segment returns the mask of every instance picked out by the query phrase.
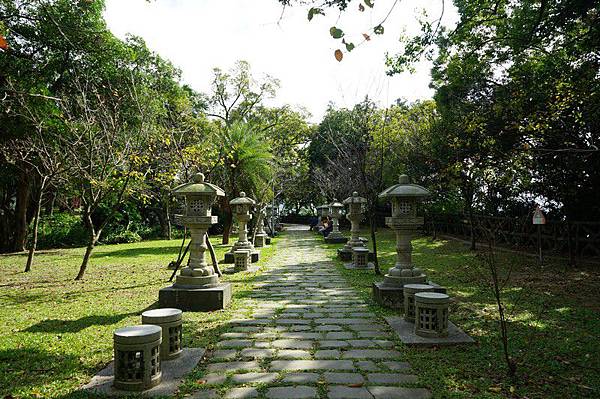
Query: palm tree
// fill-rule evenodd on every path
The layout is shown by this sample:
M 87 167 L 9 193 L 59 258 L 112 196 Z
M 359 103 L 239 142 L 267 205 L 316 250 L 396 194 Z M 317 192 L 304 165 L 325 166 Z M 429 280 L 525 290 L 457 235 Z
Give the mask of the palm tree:
M 222 138 L 222 173 L 227 195 L 223 200 L 224 219 L 223 244 L 228 244 L 232 222 L 232 211 L 229 205 L 230 199 L 237 197 L 241 191 L 258 192 L 264 185 L 269 184 L 272 174 L 271 161 L 273 156 L 271 150 L 270 141 L 264 132 L 254 128 L 249 123 L 239 121 L 232 124 L 223 130 Z

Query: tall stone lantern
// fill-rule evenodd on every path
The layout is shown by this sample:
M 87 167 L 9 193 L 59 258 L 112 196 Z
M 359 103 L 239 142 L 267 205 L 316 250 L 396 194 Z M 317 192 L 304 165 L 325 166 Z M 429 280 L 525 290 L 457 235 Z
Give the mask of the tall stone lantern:
M 316 206 L 317 212 L 319 217 L 328 217 L 329 215 L 329 204 L 325 204 L 317 207 Z
M 391 201 L 392 209 L 392 217 L 386 217 L 386 224 L 396 233 L 396 245 L 397 259 L 395 264 L 384 277 L 384 281 L 373 285 L 373 292 L 375 300 L 385 306 L 395 308 L 403 308 L 403 288 L 404 284 L 426 283 L 426 276 L 421 269 L 415 268 L 412 262 L 412 247 L 411 240 L 415 235 L 424 222 L 423 217 L 417 217 L 417 205 L 430 195 L 430 191 L 419 185 L 411 184 L 408 175 L 400 175 L 399 183 L 388 188 L 379 194 L 379 198 Z
M 271 237 L 275 237 L 277 233 L 276 232 L 276 217 L 278 209 L 277 206 L 273 205 L 267 205 L 266 210 L 266 221 L 268 224 L 270 231 L 270 233 Z
M 263 247 L 267 245 L 267 234 L 264 229 L 266 218 L 266 212 L 265 208 L 261 208 L 256 211 L 259 216 L 259 223 L 257 227 L 257 232 L 255 236 L 255 247 Z
M 356 191 L 352 193 L 352 195 L 344 200 L 343 203 L 348 206 L 348 211 L 346 217 L 351 223 L 351 237 L 344 246 L 344 247 L 338 250 L 338 257 L 342 260 L 349 260 L 352 258 L 353 248 L 358 247 L 365 247 L 364 242 L 359 238 L 360 226 L 360 222 L 364 213 L 364 207 L 367 202 L 366 198 L 360 197 Z
M 230 201 L 229 203 L 238 222 L 238 229 L 239 237 L 229 252 L 225 254 L 224 263 L 234 263 L 234 252 L 243 249 L 250 251 L 252 262 L 257 262 L 259 259 L 259 253 L 248 239 L 247 224 L 252 218 L 250 211 L 255 204 L 254 200 L 246 196 L 246 192 L 240 192 L 240 196 Z
M 223 190 L 215 185 L 205 182 L 203 174 L 199 173 L 193 176 L 192 182 L 180 185 L 173 190 L 174 195 L 185 200 L 184 215 L 176 215 L 180 222 L 190 230 L 191 236 L 190 252 L 188 265 L 182 269 L 177 276 L 174 285 L 159 290 L 159 303 L 161 308 L 175 308 L 187 311 L 205 311 L 222 309 L 228 305 L 231 299 L 231 285 L 227 283 L 220 283 L 212 265 L 207 264 L 205 252 L 208 248 L 206 242 L 206 234 L 210 226 L 218 222 L 218 216 L 212 216 L 212 205 L 218 196 L 225 196 Z
M 331 217 L 333 225 L 333 229 L 325 239 L 326 243 L 347 243 L 347 238 L 343 236 L 339 230 L 339 219 L 342 215 L 342 211 L 344 208 L 343 204 L 334 199 L 332 203 L 329 206 L 329 216 Z

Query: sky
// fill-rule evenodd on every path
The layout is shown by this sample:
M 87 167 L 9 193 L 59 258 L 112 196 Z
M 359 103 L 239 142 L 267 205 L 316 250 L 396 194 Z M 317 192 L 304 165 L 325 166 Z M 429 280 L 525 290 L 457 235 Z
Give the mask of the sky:
M 307 109 L 311 114 L 311 122 L 319 123 L 329 103 L 333 102 L 338 107 L 352 107 L 367 95 L 384 108 L 399 98 L 411 101 L 433 97 L 433 91 L 429 88 L 431 63 L 423 62 L 416 65 L 414 74 L 406 73 L 389 77 L 385 73 L 385 53 L 393 54 L 400 47 L 399 38 L 402 34 L 417 34 L 419 27 L 416 19 L 424 8 L 432 21 L 440 15 L 442 0 L 399 0 L 384 25 L 385 31 L 383 35 L 370 34 L 371 40 L 344 54 L 342 62 L 335 61 L 334 51 L 343 45 L 329 35 L 329 28 L 334 25 L 344 30 L 346 40 L 357 44 L 362 41 L 362 34 L 381 21 L 389 11 L 394 0 L 375 1 L 375 7 L 360 13 L 358 9 L 359 0 L 351 2 L 348 10 L 342 14 L 332 9 L 324 16 L 316 15 L 310 23 L 307 18 L 307 7 L 300 6 L 284 8 L 275 0 L 106 0 L 105 16 L 109 29 L 120 38 L 133 34 L 142 37 L 150 48 L 182 70 L 182 81 L 198 91 L 209 93 L 213 68 L 231 69 L 237 60 L 248 60 L 256 79 L 268 74 L 280 80 L 281 85 L 275 98 L 266 103 L 271 106 L 290 105 Z M 456 10 L 446 0 L 443 24 L 451 27 L 457 20 Z

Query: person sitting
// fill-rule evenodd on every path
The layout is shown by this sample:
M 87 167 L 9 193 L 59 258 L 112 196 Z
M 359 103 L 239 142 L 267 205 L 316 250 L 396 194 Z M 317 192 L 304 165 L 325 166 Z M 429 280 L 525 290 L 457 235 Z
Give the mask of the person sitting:
M 326 237 L 330 234 L 333 229 L 333 224 L 331 220 L 327 219 L 328 220 L 324 223 L 324 227 L 325 227 L 322 232 L 323 236 Z
M 323 230 L 325 230 L 327 222 L 327 217 L 321 217 L 319 224 L 316 227 L 317 232 L 321 233 L 322 235 Z

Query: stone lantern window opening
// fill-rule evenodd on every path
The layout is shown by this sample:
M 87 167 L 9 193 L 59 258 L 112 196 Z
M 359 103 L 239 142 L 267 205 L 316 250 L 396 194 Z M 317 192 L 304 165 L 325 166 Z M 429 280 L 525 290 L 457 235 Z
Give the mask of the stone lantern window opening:
M 191 198 L 188 201 L 188 215 L 207 216 L 211 216 L 212 208 L 207 202 L 201 199 Z

